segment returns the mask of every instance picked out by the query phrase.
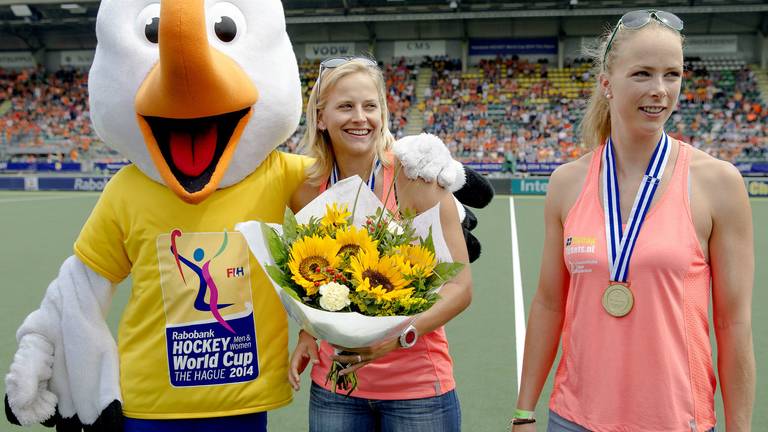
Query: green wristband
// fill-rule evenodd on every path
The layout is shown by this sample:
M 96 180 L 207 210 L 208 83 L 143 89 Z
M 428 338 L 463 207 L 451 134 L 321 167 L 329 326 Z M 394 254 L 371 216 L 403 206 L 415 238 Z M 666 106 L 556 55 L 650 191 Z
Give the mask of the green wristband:
M 535 415 L 535 412 L 533 411 L 524 410 L 517 408 L 515 411 L 513 418 L 518 419 L 534 419 Z

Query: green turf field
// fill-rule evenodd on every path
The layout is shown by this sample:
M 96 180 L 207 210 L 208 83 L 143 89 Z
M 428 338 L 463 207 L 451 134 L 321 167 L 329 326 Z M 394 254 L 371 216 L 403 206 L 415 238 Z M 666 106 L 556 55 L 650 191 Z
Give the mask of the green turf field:
M 462 408 L 463 429 L 470 432 L 504 431 L 513 410 L 517 386 L 516 361 L 513 254 L 511 238 L 510 197 L 496 197 L 488 208 L 477 212 L 481 224 L 476 231 L 485 249 L 482 258 L 472 266 L 475 290 L 472 307 L 447 325 Z M 4 295 L 0 308 L 0 373 L 6 374 L 16 348 L 14 333 L 24 317 L 38 305 L 49 282 L 56 276 L 60 263 L 71 254 L 71 246 L 98 195 L 89 193 L 28 193 L 0 192 L 0 273 Z M 768 307 L 768 265 L 768 200 L 752 200 L 755 228 L 756 266 L 754 297 L 754 336 L 759 377 L 753 431 L 768 431 L 768 388 L 763 377 L 768 376 L 768 315 L 759 312 Z M 543 236 L 543 199 L 516 197 L 514 203 L 519 249 L 520 281 L 526 311 L 536 287 Z M 270 431 L 306 431 L 309 378 L 305 372 L 302 389 L 291 406 L 270 413 Z M 120 288 L 109 317 L 111 326 L 115 328 L 122 306 L 127 298 L 128 284 L 124 283 Z M 545 388 L 537 412 L 543 431 L 551 380 Z M 724 429 L 721 401 L 718 395 L 718 415 L 720 430 Z M 3 418 L 0 422 L 0 431 L 14 430 Z M 31 431 L 50 430 L 37 427 L 25 429 Z

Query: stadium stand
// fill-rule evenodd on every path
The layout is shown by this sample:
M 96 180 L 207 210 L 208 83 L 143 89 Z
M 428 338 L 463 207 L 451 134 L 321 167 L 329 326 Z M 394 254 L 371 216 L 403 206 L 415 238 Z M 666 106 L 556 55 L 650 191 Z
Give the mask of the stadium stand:
M 411 122 L 442 138 L 457 158 L 465 162 L 505 164 L 505 170 L 513 172 L 516 164 L 541 162 L 562 163 L 580 156 L 585 150 L 578 144 L 578 126 L 595 79 L 589 61 L 578 59 L 560 68 L 551 67 L 546 61 L 535 62 L 511 56 L 483 60 L 463 71 L 460 59 L 425 58 L 421 63 L 402 59 L 384 65 L 391 130 L 398 137 L 402 137 Z M 64 69 L 51 73 L 40 68 L 0 72 L 0 158 L 12 162 L 113 162 L 122 159 L 98 139 L 89 121 L 87 93 L 87 73 L 76 69 Z M 668 132 L 721 159 L 733 161 L 768 162 L 768 109 L 759 89 L 755 71 L 743 61 L 723 58 L 697 59 L 687 61 L 679 107 L 668 124 Z M 304 61 L 299 65 L 305 104 L 319 70 L 319 61 Z M 304 130 L 303 118 L 299 129 L 280 149 L 297 153 Z M 417 89 L 419 75 L 425 75 L 426 87 Z

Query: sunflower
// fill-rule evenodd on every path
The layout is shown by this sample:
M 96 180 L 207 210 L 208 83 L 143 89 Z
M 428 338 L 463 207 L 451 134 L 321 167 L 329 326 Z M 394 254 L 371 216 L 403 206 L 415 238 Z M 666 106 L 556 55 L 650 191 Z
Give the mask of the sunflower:
M 406 264 L 403 271 L 410 276 L 418 278 L 425 278 L 430 276 L 436 265 L 436 261 L 435 254 L 423 246 L 409 245 L 403 245 L 396 249 L 396 254 L 402 257 Z
M 356 291 L 359 294 L 366 294 L 371 297 L 379 303 L 386 302 L 390 302 L 407 299 L 411 297 L 414 291 L 413 287 L 397 289 L 390 291 L 386 290 L 383 285 L 371 286 L 371 282 L 369 278 L 365 278 L 365 280 L 357 286 Z
M 370 253 L 364 252 L 352 258 L 350 266 L 353 281 L 357 284 L 357 291 L 370 294 L 378 301 L 389 301 L 410 296 L 414 288 L 405 288 L 408 283 L 404 278 L 401 269 L 403 264 L 400 256 L 387 256 L 379 258 L 378 253 Z
M 341 228 L 336 231 L 335 238 L 340 248 L 339 255 L 343 256 L 347 254 L 351 256 L 364 252 L 371 254 L 376 253 L 378 241 L 372 240 L 366 229 L 351 226 L 346 228 Z
M 294 242 L 291 248 L 291 257 L 288 264 L 294 281 L 305 289 L 307 295 L 314 295 L 318 290 L 320 285 L 330 282 L 331 278 L 324 270 L 329 267 L 336 268 L 339 262 L 337 255 L 339 250 L 339 246 L 333 238 L 325 237 L 312 236 L 303 238 Z
M 326 204 L 326 212 L 321 221 L 322 227 L 338 227 L 347 225 L 347 220 L 352 214 L 348 211 L 347 205 L 338 206 L 336 202 L 332 204 Z

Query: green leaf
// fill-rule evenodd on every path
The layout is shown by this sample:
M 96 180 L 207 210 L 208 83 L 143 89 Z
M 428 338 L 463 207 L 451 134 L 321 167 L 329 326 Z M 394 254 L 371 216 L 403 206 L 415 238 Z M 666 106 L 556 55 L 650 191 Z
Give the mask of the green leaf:
M 430 225 L 429 229 L 428 234 L 426 238 L 421 240 L 421 246 L 426 248 L 431 252 L 434 254 L 435 252 L 434 244 L 432 234 L 432 228 Z
M 267 241 L 267 245 L 271 255 L 276 264 L 280 265 L 286 262 L 288 258 L 287 250 L 282 241 L 275 230 L 264 223 L 261 223 L 262 232 Z
M 277 266 L 267 265 L 265 270 L 268 275 L 285 290 L 285 292 L 298 301 L 302 301 L 301 300 L 297 292 L 292 288 L 290 283 L 287 277 Z
M 297 230 L 298 224 L 294 214 L 290 208 L 286 207 L 284 216 L 283 229 L 284 236 L 287 242 L 292 243 L 297 237 Z

